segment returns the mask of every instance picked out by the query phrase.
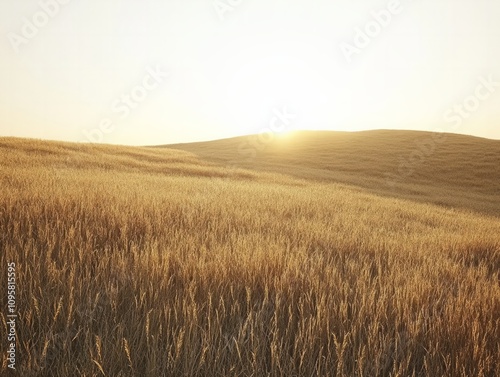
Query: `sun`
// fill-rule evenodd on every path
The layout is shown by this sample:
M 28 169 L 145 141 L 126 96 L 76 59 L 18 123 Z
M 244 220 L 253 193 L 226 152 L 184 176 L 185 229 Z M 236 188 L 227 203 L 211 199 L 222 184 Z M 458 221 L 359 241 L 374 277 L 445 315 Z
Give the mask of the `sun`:
M 280 131 L 276 132 L 276 135 L 277 139 L 283 140 L 285 139 L 289 139 L 293 137 L 295 133 L 295 130 L 291 129 L 287 129 Z

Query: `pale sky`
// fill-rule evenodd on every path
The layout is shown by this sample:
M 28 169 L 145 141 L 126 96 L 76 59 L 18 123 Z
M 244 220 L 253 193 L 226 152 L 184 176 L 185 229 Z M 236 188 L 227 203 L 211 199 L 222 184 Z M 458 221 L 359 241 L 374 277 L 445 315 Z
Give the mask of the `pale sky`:
M 368 129 L 406 129 L 453 132 L 500 139 L 500 1 L 496 0 L 183 0 L 1 0 L 0 5 L 0 135 L 71 141 L 87 141 L 136 145 L 164 144 L 216 139 L 260 132 L 270 127 L 276 113 L 289 114 L 287 127 L 291 129 L 363 130 Z

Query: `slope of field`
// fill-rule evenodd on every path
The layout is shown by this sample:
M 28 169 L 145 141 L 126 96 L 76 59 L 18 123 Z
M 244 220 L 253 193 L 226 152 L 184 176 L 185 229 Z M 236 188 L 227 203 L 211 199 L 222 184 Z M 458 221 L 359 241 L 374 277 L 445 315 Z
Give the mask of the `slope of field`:
M 283 137 L 268 135 L 242 137 L 206 142 L 172 145 L 166 147 L 189 151 L 203 158 L 220 164 L 281 173 L 326 182 L 336 182 L 354 185 L 378 194 L 440 204 L 445 206 L 466 208 L 500 216 L 500 141 L 461 135 L 411 131 L 379 130 L 360 132 L 300 131 Z
M 500 376 L 500 239 L 500 218 L 480 213 L 379 195 L 328 180 L 311 179 L 282 162 L 285 174 L 228 168 L 182 150 L 85 145 L 0 138 L 0 287 L 7 287 L 7 263 L 16 263 L 16 374 L 23 376 Z M 6 291 L 1 298 L 0 334 L 8 333 Z M 0 341 L 0 375 L 7 375 L 7 341 Z

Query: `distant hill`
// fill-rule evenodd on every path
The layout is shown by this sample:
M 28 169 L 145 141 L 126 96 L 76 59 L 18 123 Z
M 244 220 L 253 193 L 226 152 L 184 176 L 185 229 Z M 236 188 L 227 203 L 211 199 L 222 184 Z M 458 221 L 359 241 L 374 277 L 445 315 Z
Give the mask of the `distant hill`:
M 267 135 L 267 141 L 256 135 L 212 141 L 151 147 L 135 147 L 55 142 L 16 138 L 0 138 L 0 160 L 3 167 L 16 170 L 16 179 L 22 180 L 24 169 L 28 177 L 33 168 L 46 170 L 52 175 L 60 175 L 77 169 L 84 170 L 107 171 L 111 173 L 123 172 L 246 180 L 278 180 L 290 182 L 296 179 L 326 184 L 334 183 L 386 197 L 399 198 L 468 210 L 500 217 L 500 141 L 461 135 L 410 131 L 379 130 L 360 132 L 300 131 L 291 134 L 272 138 Z
M 163 147 L 188 151 L 207 161 L 222 165 L 255 170 L 280 173 L 304 179 L 353 185 L 381 195 L 468 209 L 499 216 L 500 212 L 500 141 L 462 135 L 413 131 L 384 130 L 357 132 L 313 131 L 298 131 L 285 136 L 255 135 L 205 142 L 169 145 Z

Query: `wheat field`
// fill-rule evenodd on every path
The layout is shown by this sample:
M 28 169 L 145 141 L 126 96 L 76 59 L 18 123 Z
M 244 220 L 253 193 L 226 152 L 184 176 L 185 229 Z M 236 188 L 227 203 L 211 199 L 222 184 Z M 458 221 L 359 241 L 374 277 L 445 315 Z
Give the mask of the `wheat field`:
M 442 194 L 434 180 L 414 201 L 400 186 L 394 196 L 365 180 L 363 184 L 311 175 L 320 168 L 280 161 L 274 169 L 231 168 L 202 154 L 180 149 L 89 145 L 6 138 L 0 139 L 0 239 L 1 287 L 7 287 L 7 264 L 15 261 L 17 288 L 17 376 L 500 376 L 500 218 L 498 210 L 498 165 L 485 166 L 486 184 L 462 187 L 473 196 L 456 193 L 464 205 L 442 204 Z M 0 343 L 2 375 L 8 375 L 7 344 L 4 338 Z M 7 333 L 6 296 L 2 291 L 1 334 Z M 304 158 L 285 149 L 282 153 L 290 160 Z M 422 188 L 427 178 L 417 174 L 414 178 Z M 490 148 L 493 156 L 500 150 L 498 142 Z M 301 174 L 287 174 L 295 168 Z M 432 200 L 433 191 L 440 199 Z

